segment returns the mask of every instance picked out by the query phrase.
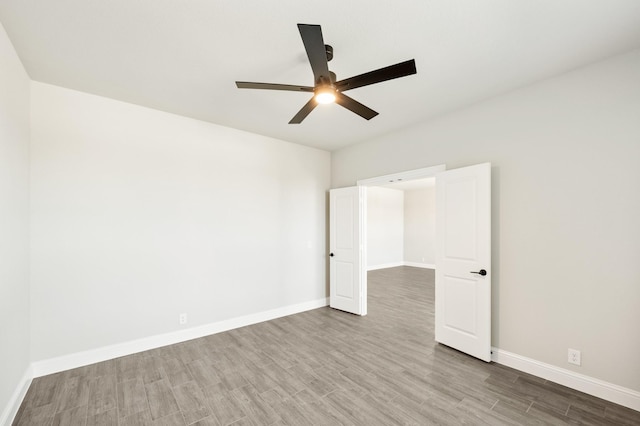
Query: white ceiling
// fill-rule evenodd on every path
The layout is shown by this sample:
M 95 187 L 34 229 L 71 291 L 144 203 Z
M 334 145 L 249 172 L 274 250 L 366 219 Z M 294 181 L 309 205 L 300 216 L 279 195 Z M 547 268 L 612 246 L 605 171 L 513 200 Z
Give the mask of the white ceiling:
M 427 178 L 414 179 L 405 181 L 397 181 L 381 186 L 386 188 L 404 191 L 409 191 L 429 188 L 435 186 L 435 177 L 431 177 Z
M 297 143 L 332 150 L 380 135 L 537 81 L 609 57 L 640 47 L 640 0 L 410 0 L 393 2 L 364 0 L 311 2 L 298 0 L 216 0 L 0 0 L 0 18 L 32 79 L 130 102 Z M 418 74 L 350 91 L 348 95 L 381 113 L 369 122 L 337 105 L 318 106 L 301 125 L 286 124 L 310 97 L 304 93 L 236 89 L 235 80 L 312 85 L 313 79 L 296 23 L 321 24 L 326 44 L 334 46 L 334 58 L 329 67 L 342 79 L 415 57 Z

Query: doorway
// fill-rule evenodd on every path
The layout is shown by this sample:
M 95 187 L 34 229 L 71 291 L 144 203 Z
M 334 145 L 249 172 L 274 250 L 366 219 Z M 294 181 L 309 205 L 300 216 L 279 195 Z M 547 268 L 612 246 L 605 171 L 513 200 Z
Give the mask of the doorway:
M 436 177 L 436 215 L 438 219 L 436 230 L 436 278 L 435 295 L 436 303 L 435 340 L 486 361 L 490 361 L 491 324 L 491 163 L 485 163 L 446 171 L 443 165 L 359 181 L 358 186 L 330 190 L 330 306 L 360 315 L 367 315 L 367 187 L 376 187 L 430 177 Z M 404 265 L 403 254 L 398 260 Z
M 422 293 L 411 296 L 429 299 L 432 304 L 424 321 L 428 324 L 428 336 L 434 337 L 435 331 L 433 306 L 435 258 L 435 174 L 442 170 L 438 167 L 366 180 L 357 183 L 366 188 L 366 209 L 363 230 L 364 239 L 363 262 L 366 267 L 367 285 L 380 287 L 377 291 L 367 292 L 367 304 L 373 306 L 385 306 L 384 302 L 379 298 L 406 291 L 407 286 Z M 386 283 L 381 288 L 381 280 Z
M 435 269 L 435 177 L 430 177 L 378 186 L 372 186 L 367 188 L 366 249 L 366 267 L 368 271 L 400 266 L 408 266 L 431 269 Z

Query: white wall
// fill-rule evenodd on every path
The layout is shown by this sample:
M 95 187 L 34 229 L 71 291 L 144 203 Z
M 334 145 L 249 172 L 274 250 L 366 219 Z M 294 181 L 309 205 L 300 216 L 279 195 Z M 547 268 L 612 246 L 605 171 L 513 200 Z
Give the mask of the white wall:
M 352 185 L 359 180 L 443 163 L 452 168 L 484 162 L 493 163 L 493 233 L 493 345 L 507 351 L 640 391 L 640 333 L 640 269 L 638 265 L 640 240 L 640 51 L 636 51 L 510 93 L 401 131 L 332 153 L 332 185 L 336 187 Z M 582 367 L 567 364 L 567 348 L 582 350 Z
M 404 191 L 380 187 L 368 187 L 367 192 L 367 263 L 368 269 L 396 266 L 402 265 L 403 260 L 403 239 Z
M 35 361 L 177 330 L 179 313 L 187 313 L 190 327 L 327 297 L 325 248 L 326 192 L 329 187 L 329 153 L 108 99 L 34 82 L 32 88 L 31 248 L 33 357 Z
M 435 187 L 432 186 L 427 188 L 404 191 L 404 262 L 410 264 L 426 266 L 435 266 Z
M 30 363 L 29 316 L 29 266 L 28 262 L 29 222 L 29 99 L 30 81 L 2 25 L 0 23 L 0 424 L 4 421 L 3 417 L 11 415 L 7 410 L 19 387 Z

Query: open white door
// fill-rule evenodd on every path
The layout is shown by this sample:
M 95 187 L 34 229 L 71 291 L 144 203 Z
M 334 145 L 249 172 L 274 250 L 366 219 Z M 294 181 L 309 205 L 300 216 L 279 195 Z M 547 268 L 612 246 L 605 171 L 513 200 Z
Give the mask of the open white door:
M 435 337 L 436 341 L 488 362 L 491 357 L 491 165 L 486 163 L 473 166 L 445 171 L 436 175 L 436 236 Z
M 349 187 L 330 190 L 330 255 L 330 307 L 359 315 L 367 315 L 366 275 L 363 271 L 363 260 L 362 251 L 365 240 L 363 231 L 365 217 L 364 210 L 366 203 L 366 187 Z

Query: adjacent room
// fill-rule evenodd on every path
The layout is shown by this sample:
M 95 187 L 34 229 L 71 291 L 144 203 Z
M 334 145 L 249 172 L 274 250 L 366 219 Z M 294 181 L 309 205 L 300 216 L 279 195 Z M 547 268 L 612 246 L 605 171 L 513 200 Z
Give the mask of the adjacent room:
M 366 257 L 367 261 L 367 271 L 400 266 L 407 266 L 434 269 L 436 240 L 435 231 L 435 178 L 426 178 L 402 182 L 392 183 L 382 186 L 373 186 L 368 188 L 367 195 L 366 241 L 367 247 Z
M 297 1 L 208 2 L 59 0 L 1 0 L 0 5 L 0 425 L 72 425 L 533 424 L 640 424 L 640 415 L 640 117 L 640 1 L 411 0 L 395 4 L 327 1 L 320 7 Z M 460 234 L 484 247 L 484 263 L 472 262 L 449 251 Z M 443 325 L 469 341 L 482 338 L 482 357 L 440 334 Z M 458 184 L 457 172 L 483 169 L 483 184 Z M 348 194 L 349 202 L 340 206 L 343 221 L 334 222 L 336 194 Z M 450 275 L 451 258 L 464 263 L 464 278 Z M 338 305 L 345 288 L 360 312 Z

